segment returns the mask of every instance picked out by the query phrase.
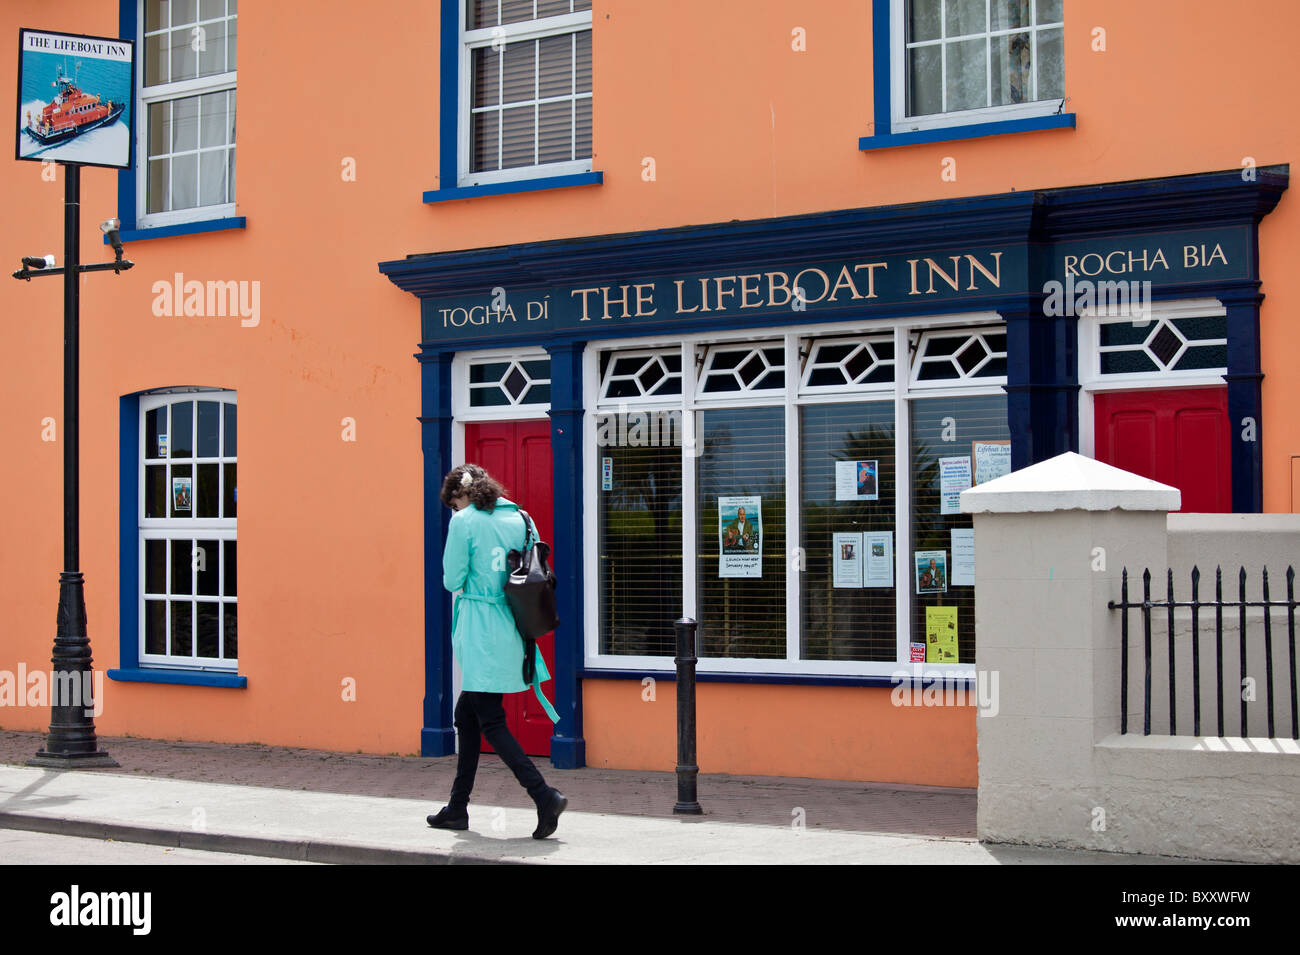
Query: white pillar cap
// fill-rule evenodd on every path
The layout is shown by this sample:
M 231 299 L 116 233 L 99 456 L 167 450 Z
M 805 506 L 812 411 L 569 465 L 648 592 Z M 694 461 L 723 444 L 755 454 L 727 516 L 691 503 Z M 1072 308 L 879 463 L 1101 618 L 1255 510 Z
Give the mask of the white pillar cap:
M 1181 492 L 1176 488 L 1153 481 L 1073 452 L 1068 452 L 961 492 L 959 500 L 964 513 L 1021 513 L 1075 510 L 1092 511 L 1124 510 L 1137 511 L 1175 511 L 1181 507 Z

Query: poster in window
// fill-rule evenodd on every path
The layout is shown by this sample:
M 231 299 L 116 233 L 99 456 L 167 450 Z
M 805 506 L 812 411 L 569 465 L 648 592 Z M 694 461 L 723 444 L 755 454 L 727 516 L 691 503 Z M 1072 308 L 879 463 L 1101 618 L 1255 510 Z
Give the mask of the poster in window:
M 939 458 L 941 515 L 961 514 L 959 497 L 961 492 L 971 487 L 971 458 L 964 456 Z
M 946 592 L 948 575 L 947 552 L 943 550 L 914 551 L 916 594 L 941 593 Z
M 173 512 L 189 512 L 191 508 L 192 477 L 174 477 L 172 479 Z
M 833 587 L 838 588 L 861 588 L 863 584 L 863 534 L 859 532 L 840 532 L 832 534 L 833 566 Z
M 957 607 L 953 606 L 926 607 L 926 663 L 958 663 L 958 644 Z
M 974 475 L 973 480 L 976 485 L 1009 474 L 1011 470 L 1011 453 L 1010 441 L 972 441 L 972 456 L 974 463 Z
M 952 556 L 951 567 L 951 585 L 956 586 L 975 586 L 975 557 L 974 530 L 971 528 L 959 529 L 950 530 Z
M 894 556 L 892 550 L 892 532 L 888 531 L 864 532 L 864 574 L 863 587 L 892 587 L 894 582 Z
M 134 77 L 134 44 L 132 40 L 22 29 L 20 33 L 15 159 L 127 168 L 132 165 Z
M 157 436 L 158 448 L 158 458 L 168 458 L 168 435 L 161 433 Z
M 836 501 L 879 500 L 878 479 L 878 460 L 862 460 L 860 461 L 835 461 Z
M 750 496 L 723 496 L 718 498 L 719 532 L 720 553 L 719 558 L 719 578 L 761 578 L 761 496 Z

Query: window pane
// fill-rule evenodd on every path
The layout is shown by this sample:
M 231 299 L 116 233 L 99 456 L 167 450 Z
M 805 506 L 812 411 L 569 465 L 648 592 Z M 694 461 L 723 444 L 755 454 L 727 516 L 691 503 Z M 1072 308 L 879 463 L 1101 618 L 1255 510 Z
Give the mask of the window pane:
M 216 602 L 198 602 L 197 607 L 197 656 L 212 658 L 218 658 L 219 652 L 220 604 Z
M 147 600 L 145 604 L 145 653 L 162 655 L 166 653 L 166 618 L 167 602 L 163 600 Z
M 152 32 L 168 25 L 168 13 L 169 0 L 145 0 L 145 32 Z
M 536 88 L 536 56 L 537 42 L 529 40 L 516 42 L 508 45 L 503 53 L 502 102 L 509 103 L 534 99 Z
M 205 148 L 228 144 L 231 140 L 228 134 L 231 128 L 232 122 L 228 115 L 227 100 L 227 93 L 224 91 L 201 96 L 201 132 L 200 145 Z
M 225 17 L 225 0 L 201 0 L 200 5 L 200 18 L 206 20 Z
M 237 404 L 230 402 L 223 402 L 222 405 L 224 417 L 223 421 L 224 429 L 223 449 L 222 454 L 226 457 L 237 457 Z
M 197 36 L 192 34 L 193 27 L 187 27 L 169 32 L 169 45 L 172 82 L 196 78 L 197 72 L 197 52 L 194 48 L 197 44 Z
M 170 152 L 171 135 L 170 124 L 170 116 L 171 102 L 157 103 L 148 106 L 148 136 L 147 151 L 150 156 L 162 155 Z
M 198 45 L 198 76 L 210 76 L 226 72 L 226 43 L 227 21 L 221 20 L 216 22 L 207 23 L 197 28 L 200 32 L 196 35 L 192 35 L 192 46 Z
M 908 6 L 908 31 L 907 42 L 915 42 L 938 39 L 941 35 L 941 0 L 911 0 Z
M 490 46 L 472 50 L 472 81 L 473 87 L 472 102 L 475 107 L 498 105 L 500 101 L 500 54 Z
M 173 0 L 172 7 L 172 15 L 171 24 L 178 25 L 193 23 L 196 19 L 197 7 L 196 0 Z
M 1037 36 L 1038 50 L 1038 79 L 1037 98 L 1041 100 L 1062 98 L 1064 94 L 1063 83 L 1064 65 L 1063 28 L 1040 30 Z
M 237 518 L 237 463 L 226 463 L 222 465 L 224 470 L 223 479 L 223 518 Z
M 1031 25 L 1031 0 L 992 0 L 990 9 L 991 27 L 993 31 L 1007 30 Z
M 218 517 L 220 500 L 219 471 L 221 465 L 214 463 L 205 463 L 197 466 L 197 486 L 194 490 L 194 497 L 195 515 L 202 518 L 207 517 Z
M 150 458 L 160 458 L 159 435 L 166 435 L 167 425 L 167 405 L 147 410 L 145 417 L 146 426 L 145 457 Z
M 1063 22 L 1062 0 L 1037 0 L 1036 7 L 1036 20 L 1038 24 Z
M 499 113 L 494 110 L 473 115 L 472 171 L 492 170 L 498 168 L 499 150 L 498 134 L 499 128 Z
M 166 551 L 167 541 L 162 539 L 147 539 L 145 543 L 145 592 L 152 594 L 166 594 Z
M 196 572 L 196 593 L 200 595 L 219 596 L 220 561 L 221 557 L 220 549 L 221 541 L 214 539 L 196 541 L 192 559 Z
M 224 596 L 233 597 L 237 596 L 237 542 L 233 540 L 224 540 L 222 544 L 224 567 Z
M 168 492 L 170 497 L 169 517 L 190 518 L 193 514 L 193 499 L 192 464 L 173 465 L 171 469 L 171 485 Z
M 175 458 L 187 458 L 193 456 L 193 402 L 186 401 L 173 403 L 171 414 L 173 432 L 171 438 L 171 447 L 170 457 Z
M 559 102 L 539 104 L 539 130 L 538 163 L 567 161 L 572 158 L 573 142 L 572 114 L 573 104 L 571 100 L 564 100 Z
M 479 29 L 497 24 L 497 0 L 467 0 L 466 19 L 466 29 Z
M 188 595 L 192 594 L 191 581 L 193 562 L 193 541 L 183 538 L 169 540 L 171 562 L 171 583 L 169 593 L 173 595 Z
M 223 658 L 228 659 L 236 659 L 238 654 L 237 625 L 237 604 L 225 602 L 222 606 L 224 622 Z
M 504 24 L 529 20 L 533 18 L 534 12 L 533 0 L 500 0 L 500 22 Z
M 219 444 L 219 433 L 220 403 L 213 401 L 198 401 L 197 405 L 198 433 L 198 457 L 216 457 L 220 455 Z
M 992 105 L 1005 105 L 1032 101 L 1031 41 L 1029 33 L 1016 33 L 991 38 L 992 58 Z
M 551 16 L 563 15 L 570 12 L 570 0 L 537 0 L 537 11 L 536 15 L 538 19 Z
M 975 659 L 974 586 L 952 583 L 953 561 L 952 531 L 973 528 L 972 515 L 960 513 L 945 513 L 940 478 L 941 459 L 964 459 L 973 471 L 972 441 L 1009 440 L 1005 395 L 924 399 L 912 401 L 912 552 L 909 562 L 909 579 L 905 583 L 911 596 L 911 642 L 926 642 L 927 607 L 957 608 L 958 663 L 973 663 Z M 918 555 L 926 552 L 935 556 L 922 559 L 922 574 L 916 570 Z M 933 578 L 927 577 L 932 559 L 936 573 Z M 919 589 L 928 592 L 918 593 L 918 576 L 923 577 Z
M 227 202 L 227 162 L 225 149 L 200 153 L 200 205 L 206 206 L 221 204 Z
M 592 158 L 592 99 L 584 98 L 576 101 L 576 132 L 575 159 Z
M 196 149 L 198 144 L 198 97 L 186 97 L 172 101 L 171 129 L 172 133 L 171 148 L 173 152 Z
M 169 200 L 169 174 L 170 160 L 162 159 L 148 162 L 148 212 L 168 211 L 170 207 Z
M 594 467 L 600 476 L 603 458 L 610 459 L 610 487 L 599 491 L 600 648 L 603 653 L 622 654 L 671 655 L 675 653 L 674 621 L 680 617 L 682 605 L 682 447 L 663 437 L 664 411 L 640 414 L 597 415 L 598 434 L 615 437 L 598 447 Z M 632 441 L 634 424 L 645 439 Z M 616 436 L 628 436 L 622 443 Z
M 145 63 L 144 78 L 144 86 L 152 86 L 170 82 L 169 61 L 169 34 L 164 32 L 145 39 L 144 48 Z
M 171 617 L 171 636 L 169 652 L 171 655 L 188 656 L 192 655 L 193 638 L 192 633 L 192 603 L 171 601 L 170 605 Z
M 956 111 L 987 106 L 986 39 L 971 40 L 945 44 L 944 48 L 947 59 L 947 111 Z
M 846 404 L 805 406 L 801 411 L 801 544 L 805 558 L 801 597 L 801 658 L 821 660 L 897 661 L 895 554 L 895 471 L 894 406 L 892 401 Z M 852 500 L 837 488 L 837 472 L 847 465 L 855 480 Z M 836 535 L 867 535 L 856 540 Z M 843 572 L 837 582 L 836 564 Z
M 540 39 L 539 44 L 539 98 L 567 95 L 573 93 L 573 53 L 574 33 Z
M 154 465 L 145 467 L 145 516 L 149 518 L 161 518 L 167 516 L 167 488 L 166 465 Z
M 782 659 L 786 658 L 785 461 L 784 408 L 776 407 L 700 411 L 698 435 L 704 451 L 698 462 L 698 612 L 702 656 Z M 753 506 L 741 517 L 738 498 L 748 499 Z M 720 576 L 756 572 L 761 576 Z
M 926 115 L 942 112 L 941 56 L 942 46 L 937 45 L 917 48 L 908 51 L 909 72 L 908 77 L 908 116 Z
M 522 108 L 502 110 L 502 168 L 515 168 L 535 164 L 535 107 L 530 105 Z
M 983 33 L 987 30 L 986 9 L 986 0 L 945 0 L 945 36 L 949 38 Z
M 577 34 L 576 43 L 576 92 L 588 92 L 592 92 L 591 77 L 591 32 L 587 30 Z
M 193 153 L 173 158 L 171 172 L 173 177 L 172 190 L 172 209 L 190 208 L 197 205 L 197 154 Z

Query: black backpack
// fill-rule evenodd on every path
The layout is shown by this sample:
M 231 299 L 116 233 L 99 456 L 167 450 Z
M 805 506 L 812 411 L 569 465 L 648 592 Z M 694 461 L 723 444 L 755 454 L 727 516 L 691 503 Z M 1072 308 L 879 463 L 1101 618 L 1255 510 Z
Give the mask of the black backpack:
M 531 685 L 535 680 L 535 643 L 537 638 L 555 629 L 560 622 L 556 612 L 555 590 L 556 579 L 547 561 L 551 550 L 547 543 L 535 538 L 533 521 L 527 512 L 519 509 L 525 521 L 526 537 L 523 551 L 511 549 L 507 554 L 508 577 L 504 586 L 504 592 L 525 647 L 523 674 L 525 683 Z

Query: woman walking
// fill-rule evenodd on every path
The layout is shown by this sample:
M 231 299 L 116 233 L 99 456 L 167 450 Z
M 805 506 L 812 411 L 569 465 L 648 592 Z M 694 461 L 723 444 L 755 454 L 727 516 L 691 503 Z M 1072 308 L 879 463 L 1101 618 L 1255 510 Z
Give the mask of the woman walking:
M 462 672 L 462 690 L 453 715 L 459 743 L 457 770 L 447 806 L 427 818 L 430 827 L 459 830 L 468 829 L 468 806 L 480 755 L 480 734 L 488 740 L 537 805 L 538 823 L 532 837 L 542 840 L 555 831 L 559 815 L 567 807 L 567 798 L 548 784 L 507 728 L 501 694 L 529 689 L 523 678 L 524 646 L 503 591 L 508 573 L 505 556 L 511 550 L 522 550 L 525 543 L 525 522 L 517 505 L 504 497 L 504 489 L 481 467 L 467 463 L 446 474 L 440 496 L 443 503 L 453 509 L 444 555 L 444 586 L 451 591 L 464 590 L 455 600 L 452 628 L 452 649 Z M 539 648 L 535 653 L 536 679 L 534 689 L 553 721 L 559 719 L 540 691 L 540 683 L 550 679 Z

